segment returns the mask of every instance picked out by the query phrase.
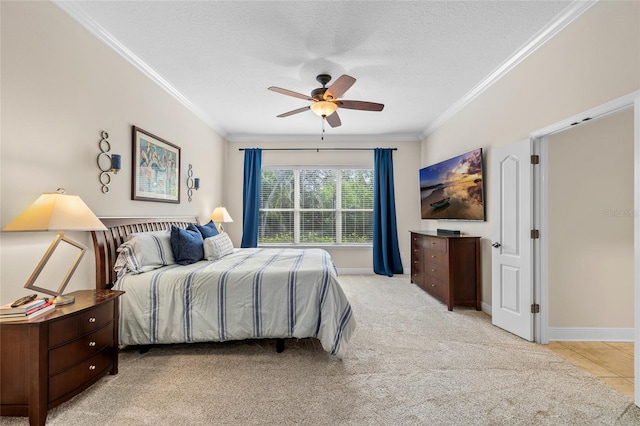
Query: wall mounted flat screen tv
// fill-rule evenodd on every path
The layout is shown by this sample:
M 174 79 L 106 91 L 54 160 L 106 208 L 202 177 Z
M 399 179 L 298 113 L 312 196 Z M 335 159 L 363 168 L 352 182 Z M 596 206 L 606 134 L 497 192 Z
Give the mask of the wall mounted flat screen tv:
M 461 220 L 476 221 L 485 221 L 484 196 L 484 185 L 482 153 L 482 147 L 439 163 L 420 169 L 421 219 Z

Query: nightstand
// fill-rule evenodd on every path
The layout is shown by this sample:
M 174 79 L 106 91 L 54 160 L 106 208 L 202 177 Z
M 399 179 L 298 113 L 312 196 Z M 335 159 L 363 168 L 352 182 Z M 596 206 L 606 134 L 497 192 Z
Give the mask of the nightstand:
M 30 425 L 45 425 L 47 410 L 56 406 L 78 394 L 107 374 L 118 374 L 118 297 L 125 292 L 105 290 L 83 290 L 67 294 L 75 297 L 75 303 L 59 307 L 48 313 L 30 320 L 0 323 L 0 416 L 28 416 Z

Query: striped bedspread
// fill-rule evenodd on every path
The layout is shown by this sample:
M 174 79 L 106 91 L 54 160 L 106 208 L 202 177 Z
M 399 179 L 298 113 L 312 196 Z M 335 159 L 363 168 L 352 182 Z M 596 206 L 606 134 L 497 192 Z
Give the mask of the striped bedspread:
M 126 274 L 119 278 L 115 288 L 127 292 L 120 298 L 120 344 L 129 345 L 237 340 L 255 338 L 318 338 L 326 352 L 342 357 L 355 324 L 350 305 L 337 279 L 337 273 L 329 254 L 321 249 L 256 249 L 236 249 L 233 253 L 213 262 L 201 261 L 187 266 L 171 265 L 140 274 Z

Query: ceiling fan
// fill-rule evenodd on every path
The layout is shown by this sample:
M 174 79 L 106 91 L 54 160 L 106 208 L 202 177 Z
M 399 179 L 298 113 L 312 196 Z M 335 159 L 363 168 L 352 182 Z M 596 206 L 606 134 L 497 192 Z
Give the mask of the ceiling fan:
M 268 90 L 294 97 L 303 99 L 313 102 L 308 106 L 300 108 L 278 115 L 279 118 L 285 117 L 306 111 L 310 109 L 328 122 L 331 127 L 337 127 L 341 125 L 341 121 L 336 111 L 339 108 L 370 111 L 380 111 L 384 108 L 384 104 L 362 101 L 338 99 L 356 82 L 355 78 L 345 74 L 341 76 L 327 88 L 326 85 L 332 78 L 329 74 L 320 74 L 315 78 L 323 87 L 312 90 L 310 96 L 274 86 L 269 87 Z

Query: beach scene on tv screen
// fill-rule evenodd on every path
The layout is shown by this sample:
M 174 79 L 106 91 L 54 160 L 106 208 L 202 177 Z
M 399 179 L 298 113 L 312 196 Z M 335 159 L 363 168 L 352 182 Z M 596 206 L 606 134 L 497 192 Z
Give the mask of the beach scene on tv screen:
M 484 220 L 482 162 L 482 149 L 480 148 L 420 170 L 421 210 L 422 219 L 449 219 L 472 220 Z

